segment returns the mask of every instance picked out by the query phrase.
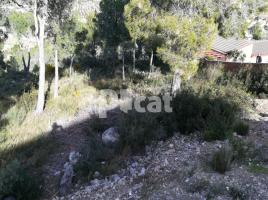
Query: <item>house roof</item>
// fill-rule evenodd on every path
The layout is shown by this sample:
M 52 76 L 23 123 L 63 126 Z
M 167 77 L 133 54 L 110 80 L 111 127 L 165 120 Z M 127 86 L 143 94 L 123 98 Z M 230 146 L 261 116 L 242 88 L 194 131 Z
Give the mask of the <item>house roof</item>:
M 225 54 L 231 51 L 235 50 L 239 50 L 243 48 L 252 44 L 250 41 L 246 40 L 239 40 L 235 38 L 228 38 L 226 39 L 222 37 L 218 36 L 214 42 L 212 48 L 214 50 Z
M 259 41 L 253 41 L 253 49 L 252 56 L 256 56 L 260 54 L 263 55 L 268 55 L 268 40 L 261 40 Z

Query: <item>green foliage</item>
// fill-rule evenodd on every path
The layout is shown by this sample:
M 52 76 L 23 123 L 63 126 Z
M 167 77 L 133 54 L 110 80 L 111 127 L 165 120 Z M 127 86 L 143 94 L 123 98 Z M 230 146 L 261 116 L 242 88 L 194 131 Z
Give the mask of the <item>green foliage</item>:
M 236 79 L 242 82 L 242 83 L 247 90 L 252 93 L 258 95 L 262 93 L 264 94 L 268 94 L 268 69 L 266 65 L 259 65 L 257 66 L 251 65 L 241 68 L 237 73 L 230 74 L 230 76 L 225 78 L 230 79 Z
M 261 64 L 262 65 L 250 64 L 241 64 L 241 66 L 236 68 L 228 68 L 228 64 L 224 65 L 213 64 L 209 65 L 201 63 L 199 69 L 197 77 L 201 79 L 205 79 L 205 80 L 219 84 L 225 85 L 231 88 L 236 87 L 241 88 L 235 93 L 246 93 L 242 91 L 246 91 L 252 94 L 267 96 L 264 94 L 268 94 L 268 70 L 267 65 Z M 250 95 L 248 94 L 245 102 L 241 99 L 241 103 L 243 101 L 244 105 L 248 105 L 250 101 Z
M 157 49 L 158 54 L 163 60 L 163 61 L 169 65 L 172 71 L 180 70 L 184 77 L 188 78 L 192 74 L 197 71 L 197 67 L 196 56 L 199 52 L 206 49 L 210 46 L 214 36 L 215 32 L 215 27 L 211 21 L 204 18 L 194 18 L 190 19 L 185 17 L 183 18 L 172 15 L 167 14 L 160 17 L 159 24 L 160 34 L 163 41 L 162 45 Z
M 34 76 L 30 76 L 28 80 L 27 78 L 26 80 L 25 75 L 23 72 L 19 72 L 15 71 L 11 70 L 13 71 L 8 71 L 7 73 L 3 73 L 1 77 L 0 75 L 0 86 L 1 84 L 0 91 L 0 97 L 6 96 L 19 95 L 23 94 L 23 92 L 28 91 L 30 90 L 35 83 L 36 77 Z
M 8 111 L 6 115 L 6 119 L 8 119 L 13 126 L 16 125 L 20 125 L 25 119 L 28 113 L 29 113 L 34 110 L 35 103 L 37 96 L 37 91 L 33 90 L 32 92 L 28 92 L 23 94 L 19 99 L 14 107 L 13 107 Z
M 242 121 L 239 121 L 235 123 L 234 127 L 234 131 L 239 135 L 244 136 L 248 134 L 249 132 L 249 125 L 246 123 Z
M 81 22 L 81 20 L 76 16 L 75 15 L 67 19 L 61 26 L 57 25 L 54 26 L 54 31 L 56 35 L 56 43 L 60 53 L 61 58 L 70 58 L 76 54 L 79 50 L 83 49 L 83 47 L 89 44 L 93 40 L 95 29 L 94 18 L 95 20 L 95 14 L 89 12 L 86 23 Z
M 222 174 L 223 174 L 230 169 L 233 157 L 233 154 L 232 149 L 226 146 L 223 146 L 219 151 L 214 154 L 211 163 L 211 165 L 214 170 Z
M 253 39 L 257 40 L 261 40 L 263 37 L 263 31 L 260 24 L 258 22 L 252 29 L 252 31 Z
M 142 40 L 150 51 L 157 51 L 158 55 L 164 62 L 170 66 L 171 70 L 175 71 L 179 68 L 183 72 L 187 78 L 197 70 L 197 62 L 194 60 L 197 53 L 208 48 L 216 31 L 216 27 L 214 26 L 213 21 L 200 17 L 193 17 L 191 18 L 172 15 L 171 13 L 158 10 L 150 4 L 150 1 L 146 0 L 141 1 L 133 0 L 125 7 L 126 28 L 128 28 L 130 35 L 134 41 L 138 40 Z
M 234 63 L 235 62 L 239 61 L 244 62 L 244 61 L 246 57 L 246 55 L 241 51 L 236 50 L 229 52 L 228 57 L 233 59 Z
M 95 135 L 91 135 L 89 142 L 89 144 L 82 150 L 83 152 L 83 156 L 75 167 L 75 170 L 78 177 L 83 181 L 88 181 L 93 179 L 94 177 L 94 172 L 98 171 L 101 175 L 106 176 L 110 175 L 119 169 L 121 161 L 117 159 L 120 159 L 120 155 L 112 149 L 105 147 L 102 143 L 101 139 L 99 138 Z M 105 164 L 102 164 L 104 160 Z
M 178 130 L 185 134 L 189 134 L 198 131 L 202 131 L 204 134 L 204 139 L 209 141 L 218 139 L 221 140 L 227 138 L 233 131 L 234 123 L 239 115 L 240 111 L 247 108 L 248 102 L 244 103 L 245 99 L 249 99 L 247 93 L 238 88 L 232 86 L 216 85 L 218 84 L 199 82 L 194 83 L 191 80 L 193 86 L 188 88 L 183 89 L 176 97 L 173 102 L 173 108 Z
M 0 174 L 0 197 L 9 196 L 13 196 L 18 200 L 29 200 L 38 199 L 38 198 L 40 194 L 39 184 L 38 183 L 34 177 L 29 175 L 28 173 L 21 165 L 17 160 L 15 160 L 8 164 L 5 168 L 1 169 Z
M 259 160 L 259 153 L 255 148 L 254 144 L 253 144 L 238 137 L 231 137 L 230 140 L 229 140 L 233 150 L 234 160 L 238 161 L 239 162 L 246 163 L 249 161 L 255 160 Z
M 145 40 L 149 38 L 150 36 L 154 31 L 157 25 L 157 24 L 153 17 L 156 11 L 154 7 L 151 4 L 149 0 L 131 0 L 125 7 L 124 14 L 125 20 L 125 24 L 129 32 L 131 37 L 134 41 L 139 40 Z
M 220 35 L 226 37 L 231 37 L 233 36 L 243 38 L 248 26 L 247 19 L 258 12 L 258 5 L 264 5 L 258 0 L 254 0 L 228 1 L 222 0 L 218 1 L 212 0 L 154 0 L 154 5 L 160 9 L 173 13 L 180 16 L 185 16 L 189 18 L 197 17 L 202 18 L 212 19 L 217 26 Z
M 248 196 L 245 191 L 241 190 L 240 188 L 234 187 L 230 187 L 229 192 L 229 193 L 232 197 L 233 199 L 240 200 L 247 200 L 249 199 Z
M 253 164 L 249 166 L 249 171 L 253 173 L 262 174 L 268 174 L 268 168 L 259 164 Z
M 124 11 L 124 6 L 129 2 L 126 0 L 104 0 L 100 2 L 100 13 L 97 15 L 96 20 L 98 35 L 103 41 L 107 46 L 109 46 L 113 47 L 117 46 L 122 42 L 128 39 L 129 35 L 124 23 L 124 17 L 123 15 Z
M 25 34 L 32 29 L 29 28 L 34 25 L 34 21 L 33 17 L 31 13 L 25 13 L 13 11 L 13 12 L 10 13 L 8 17 L 9 21 L 10 24 L 12 28 L 16 33 L 21 34 Z
M 258 8 L 258 11 L 261 13 L 268 13 L 268 3 L 266 3 L 266 4 Z
M 135 111 L 132 111 L 127 114 L 123 114 L 121 118 L 120 119 L 119 128 L 119 132 L 121 136 L 122 147 L 129 147 L 133 152 L 143 150 L 145 146 L 149 144 L 153 141 L 155 141 L 166 138 L 168 133 L 167 132 L 165 128 L 165 121 L 163 120 L 168 120 L 160 116 L 160 114 L 148 113 L 149 112 L 143 113 L 139 113 Z M 146 102 L 143 103 L 146 104 Z

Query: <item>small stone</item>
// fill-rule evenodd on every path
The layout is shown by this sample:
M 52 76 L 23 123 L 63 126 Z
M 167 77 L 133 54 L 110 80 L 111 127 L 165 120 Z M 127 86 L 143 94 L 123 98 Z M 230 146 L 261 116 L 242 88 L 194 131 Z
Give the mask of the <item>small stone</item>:
M 96 178 L 100 177 L 100 174 L 97 170 L 94 174 L 94 178 Z
M 78 161 L 81 156 L 79 152 L 73 151 L 69 154 L 69 162 L 73 165 L 77 164 Z
M 131 167 L 132 166 L 134 168 L 138 166 L 138 164 L 139 163 L 136 162 L 132 163 Z
M 141 170 L 141 171 L 138 176 L 145 176 L 145 170 L 144 166 Z
M 95 179 L 91 181 L 90 180 L 90 184 L 94 186 L 96 186 L 100 184 L 100 180 L 96 179 Z
M 117 144 L 119 142 L 120 136 L 116 128 L 113 127 L 108 129 L 102 134 L 102 140 L 103 144 L 105 144 L 107 146 L 113 146 Z
M 54 174 L 54 176 L 58 176 L 62 173 L 60 171 L 56 171 Z
M 115 174 L 114 176 L 113 174 L 111 178 L 112 182 L 118 182 L 121 178 L 120 179 L 119 175 Z

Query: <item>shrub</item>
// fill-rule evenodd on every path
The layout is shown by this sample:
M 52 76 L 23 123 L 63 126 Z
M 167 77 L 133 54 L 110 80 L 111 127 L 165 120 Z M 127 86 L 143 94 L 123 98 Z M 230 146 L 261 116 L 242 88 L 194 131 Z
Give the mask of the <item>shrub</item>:
M 264 166 L 257 164 L 253 164 L 249 166 L 249 171 L 253 173 L 262 174 L 268 174 L 268 168 Z
M 38 199 L 40 192 L 38 185 L 38 183 L 34 177 L 29 175 L 25 169 L 21 166 L 19 162 L 15 160 L 16 161 L 13 161 L 0 171 L 0 198 L 2 197 L 9 196 L 13 196 L 18 200 L 29 200 Z
M 160 116 L 162 114 L 146 113 L 139 113 L 135 111 L 132 111 L 127 114 L 122 114 L 119 125 L 118 124 L 122 143 L 121 145 L 123 148 L 128 147 L 130 147 L 134 152 L 142 150 L 145 146 L 151 143 L 152 141 L 157 140 L 163 139 L 167 137 L 167 134 Z
M 232 162 L 233 156 L 233 152 L 231 148 L 227 146 L 223 147 L 219 150 L 219 151 L 214 154 L 211 163 L 211 165 L 214 170 L 222 174 L 229 170 Z
M 234 123 L 239 117 L 242 111 L 247 111 L 252 108 L 251 101 L 252 103 L 251 96 L 239 87 L 230 84 L 226 85 L 217 84 L 215 83 L 198 79 L 194 79 L 190 83 L 186 83 L 183 87 L 182 91 L 177 95 L 173 101 L 174 118 L 177 124 L 178 130 L 184 134 L 189 134 L 197 131 L 204 132 L 204 139 L 211 141 L 212 140 L 218 140 L 226 139 L 233 131 Z
M 93 115 L 91 118 L 90 123 L 90 127 L 94 132 L 99 133 L 104 132 L 107 128 L 108 130 L 109 126 L 106 119 L 100 118 L 96 115 Z
M 243 136 L 248 135 L 249 131 L 249 125 L 247 123 L 240 121 L 239 121 L 235 123 L 234 128 L 233 128 L 235 132 L 239 135 Z
M 226 138 L 232 127 L 233 122 L 237 114 L 238 110 L 236 106 L 228 102 L 221 98 L 212 99 L 208 96 L 201 96 L 191 91 L 183 91 L 173 100 L 173 108 L 175 117 L 179 131 L 185 134 L 189 134 L 195 131 L 204 131 L 204 138 L 207 140 L 215 140 L 219 139 L 221 140 Z
M 245 200 L 249 199 L 247 193 L 239 188 L 237 187 L 230 187 L 229 191 L 230 197 L 231 195 L 233 199 L 240 200 Z
M 10 13 L 8 17 L 10 23 L 13 30 L 19 34 L 25 34 L 28 30 L 29 32 L 29 26 L 30 28 L 33 24 L 34 26 L 34 20 L 31 14 L 32 13 L 26 13 L 13 11 L 13 12 Z
M 240 139 L 236 138 L 232 138 L 230 141 L 231 144 L 233 148 L 234 154 L 234 159 L 239 160 L 237 161 L 242 161 L 246 159 L 248 156 L 248 147 L 247 143 Z
M 89 144 L 83 150 L 83 156 L 75 167 L 75 170 L 78 177 L 83 181 L 88 181 L 92 179 L 94 175 L 94 172 L 98 171 L 99 172 L 103 175 L 109 175 L 117 170 L 120 162 L 116 163 L 118 164 L 117 167 L 113 161 L 113 160 L 116 156 L 118 152 L 114 149 L 109 148 L 104 146 L 100 138 L 96 136 L 94 136 L 89 139 Z M 105 161 L 105 164 L 102 164 L 103 161 Z
M 37 96 L 37 92 L 36 90 L 32 90 L 34 91 L 24 93 L 19 99 L 14 107 L 13 107 L 7 112 L 6 117 L 12 125 L 20 125 L 25 119 L 27 115 L 28 114 L 32 111 L 34 110 L 35 103 Z

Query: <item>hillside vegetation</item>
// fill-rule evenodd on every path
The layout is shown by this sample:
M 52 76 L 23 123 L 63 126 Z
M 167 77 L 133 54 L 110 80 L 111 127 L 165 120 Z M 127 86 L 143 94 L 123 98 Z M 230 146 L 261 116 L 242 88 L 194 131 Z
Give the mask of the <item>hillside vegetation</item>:
M 265 199 L 268 195 L 266 186 L 268 182 L 266 177 L 267 171 L 267 114 L 266 110 L 267 84 L 266 70 L 258 71 L 244 69 L 230 73 L 218 65 L 209 68 L 201 61 L 202 53 L 210 49 L 216 36 L 245 38 L 248 22 L 266 9 L 264 0 L 240 0 L 234 1 L 216 0 L 170 0 L 166 1 L 158 0 L 103 0 L 99 1 L 45 0 L 2 0 L 0 6 L 0 200 L 24 200 L 47 199 L 74 199 L 207 199 L 215 198 L 224 199 Z M 245 186 L 252 175 L 255 179 L 247 193 Z M 258 174 L 265 176 L 257 185 Z M 225 177 L 224 181 L 215 184 L 220 177 Z M 232 177 L 234 182 L 228 182 Z

